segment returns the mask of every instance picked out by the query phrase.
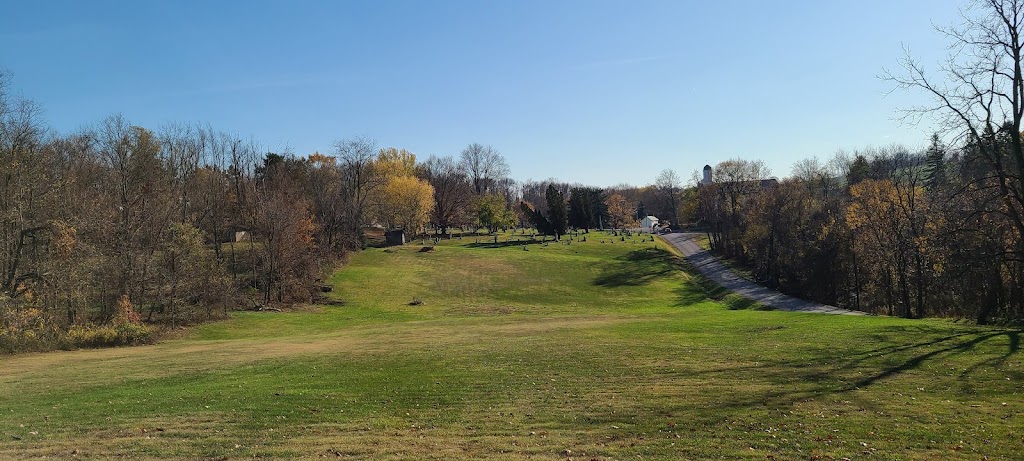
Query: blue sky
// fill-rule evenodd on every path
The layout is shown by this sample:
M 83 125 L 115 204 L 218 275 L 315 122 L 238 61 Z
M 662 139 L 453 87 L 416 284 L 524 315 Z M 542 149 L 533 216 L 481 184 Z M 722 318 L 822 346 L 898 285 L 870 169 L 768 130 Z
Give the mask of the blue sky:
M 0 20 L 0 67 L 12 73 L 12 87 L 23 96 L 40 102 L 53 129 L 67 133 L 119 112 L 136 124 L 156 129 L 168 122 L 200 122 L 258 140 L 273 150 L 291 149 L 295 153 L 330 152 L 332 141 L 354 135 L 370 136 L 383 146 L 404 147 L 420 155 L 455 155 L 470 142 L 493 145 L 507 157 L 515 180 L 549 178 L 598 185 L 650 183 L 661 169 L 673 168 L 685 178 L 704 165 L 735 157 L 765 160 L 775 176 L 787 176 L 794 161 L 811 156 L 830 157 L 835 150 L 893 143 L 923 145 L 932 126 L 900 124 L 897 110 L 923 100 L 913 93 L 885 94 L 891 86 L 877 78 L 884 68 L 895 68 L 905 45 L 925 62 L 936 63 L 944 53 L 944 42 L 931 26 L 953 24 L 961 2 L 938 0 L 765 2 L 589 1 L 390 1 L 16 2 L 5 5 Z

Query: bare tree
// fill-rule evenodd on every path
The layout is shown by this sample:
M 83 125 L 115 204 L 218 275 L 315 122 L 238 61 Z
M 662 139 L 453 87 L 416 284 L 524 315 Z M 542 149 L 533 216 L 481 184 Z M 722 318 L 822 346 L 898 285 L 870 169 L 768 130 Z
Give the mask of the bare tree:
M 656 179 L 654 185 L 659 194 L 659 198 L 664 202 L 665 206 L 670 208 L 673 216 L 672 225 L 679 226 L 679 211 L 680 195 L 683 183 L 681 178 L 673 169 L 666 169 L 661 172 Z
M 377 188 L 381 186 L 382 180 L 375 170 L 374 165 L 377 155 L 376 143 L 371 139 L 364 137 L 356 137 L 340 140 L 335 143 L 335 155 L 340 161 L 342 184 L 342 192 L 346 209 L 345 220 L 348 225 L 351 235 L 358 236 L 360 243 L 362 240 L 362 228 L 366 223 L 370 206 L 370 199 Z
M 905 116 L 915 122 L 925 116 L 934 116 L 956 139 L 971 144 L 978 155 L 991 168 L 992 176 L 989 187 L 996 188 L 1004 204 L 1003 214 L 1011 221 L 1018 234 L 1024 234 L 1024 147 L 1021 140 L 1021 125 L 1024 118 L 1024 0 L 976 0 L 961 12 L 962 25 L 938 30 L 950 40 L 951 55 L 939 67 L 940 78 L 931 77 L 922 64 L 907 53 L 900 63 L 904 72 L 896 74 L 884 70 L 883 77 L 896 85 L 897 89 L 910 89 L 922 91 L 933 98 L 933 105 L 907 109 Z M 1022 259 L 1024 252 L 1019 246 L 1014 251 L 1016 260 Z
M 427 180 L 434 188 L 434 207 L 432 221 L 439 233 L 447 233 L 449 228 L 454 225 L 463 222 L 472 197 L 473 188 L 461 166 L 452 157 L 438 157 L 432 156 L 419 167 L 420 176 Z
M 497 150 L 490 146 L 484 146 L 477 143 L 472 143 L 463 150 L 460 155 L 460 164 L 469 176 L 478 195 L 485 194 L 491 191 L 497 181 L 509 175 L 509 168 L 504 158 Z
M 313 253 L 313 237 L 317 230 L 311 218 L 308 201 L 302 196 L 295 184 L 290 184 L 290 178 L 281 177 L 274 180 L 274 185 L 265 184 L 256 190 L 258 198 L 255 215 L 255 225 L 256 233 L 262 244 L 258 250 L 260 257 L 258 282 L 264 304 L 309 299 L 316 263 Z
M 168 226 L 172 209 L 169 197 L 169 174 L 160 158 L 160 142 L 152 132 L 141 127 L 133 126 L 119 115 L 108 118 L 101 127 L 99 133 L 99 161 L 109 170 L 108 189 L 113 227 L 109 229 L 110 250 L 116 257 L 110 260 L 116 290 L 111 293 L 106 305 L 112 309 L 118 296 L 127 295 L 134 301 L 140 300 L 142 287 L 140 280 L 149 271 L 149 260 L 163 231 Z
M 49 211 L 43 209 L 54 186 L 48 159 L 42 150 L 46 130 L 40 118 L 40 109 L 34 102 L 27 100 L 8 101 L 4 89 L 4 76 L 0 73 L 0 262 L 2 289 L 13 297 L 18 296 L 17 287 L 19 282 L 31 279 L 41 280 L 42 275 L 33 270 L 25 270 L 25 255 L 28 245 L 35 249 L 43 234 L 50 230 L 46 222 Z
M 306 194 L 311 199 L 311 209 L 318 225 L 318 241 L 325 244 L 327 248 L 334 250 L 342 249 L 343 242 L 345 205 L 342 192 L 341 170 L 337 164 L 335 157 L 315 153 L 306 158 L 307 170 L 307 176 L 305 184 Z
M 808 191 L 815 195 L 820 194 L 822 199 L 827 202 L 834 194 L 838 188 L 837 176 L 833 175 L 831 165 L 820 162 L 817 157 L 813 157 L 797 161 L 792 168 L 792 177 L 800 182 L 807 187 Z

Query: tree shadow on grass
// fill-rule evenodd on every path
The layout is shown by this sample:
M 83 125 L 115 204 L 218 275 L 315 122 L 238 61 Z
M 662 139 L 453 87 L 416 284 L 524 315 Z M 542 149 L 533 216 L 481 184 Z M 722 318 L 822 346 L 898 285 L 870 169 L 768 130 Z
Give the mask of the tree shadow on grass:
M 986 358 L 975 363 L 959 374 L 959 379 L 969 379 L 974 372 L 984 366 L 998 367 L 1015 354 L 1020 352 L 1020 330 L 1010 331 L 981 331 L 961 333 L 914 343 L 897 344 L 858 353 L 848 354 L 827 373 L 832 374 L 868 366 L 867 361 L 889 358 L 910 353 L 907 357 L 897 359 L 895 364 L 884 368 L 874 373 L 852 382 L 840 390 L 850 391 L 872 385 L 878 382 L 918 368 L 930 361 L 945 359 L 974 351 L 978 346 L 988 341 L 1004 336 L 1008 338 L 1008 346 L 1005 353 Z M 811 363 L 792 363 L 795 367 L 811 366 Z
M 512 246 L 535 245 L 541 245 L 544 243 L 540 240 L 504 241 L 499 240 L 496 244 L 492 239 L 487 239 L 486 241 L 474 242 L 463 245 L 468 248 L 503 248 Z M 557 242 L 548 241 L 549 244 L 557 244 Z
M 681 286 L 674 290 L 677 296 L 676 306 L 686 306 L 709 300 L 719 301 L 726 305 L 730 310 L 742 310 L 746 309 L 765 310 L 774 310 L 773 308 L 735 294 L 705 276 L 693 266 L 691 262 L 683 258 L 677 258 L 677 268 L 689 274 L 689 279 Z
M 632 251 L 615 259 L 615 262 L 604 268 L 602 272 L 594 281 L 594 285 L 609 287 L 632 286 L 642 286 L 664 277 L 672 275 L 681 269 L 679 258 L 663 249 L 645 248 Z
M 944 360 L 966 353 L 978 353 L 974 350 L 980 345 L 1003 336 L 1007 337 L 1008 346 L 1005 353 L 990 356 L 974 363 L 959 374 L 959 379 L 967 380 L 980 368 L 986 366 L 993 368 L 1001 366 L 1012 356 L 1020 352 L 1020 330 L 981 330 L 948 335 L 941 337 L 911 343 L 893 344 L 861 352 L 847 352 L 830 367 L 819 371 L 831 376 L 836 376 L 868 366 L 870 361 L 890 359 L 894 364 L 850 382 L 839 390 L 850 391 L 869 386 L 886 379 L 919 368 L 929 361 Z M 788 367 L 813 369 L 821 364 L 811 361 L 793 361 L 782 364 Z M 1004 369 L 1005 373 L 1014 374 L 1018 378 L 1024 377 L 1024 373 Z M 895 327 L 896 335 L 908 328 Z
M 727 294 L 720 301 L 730 310 L 752 310 L 767 311 L 776 310 L 774 307 L 766 305 L 752 299 L 736 294 Z
M 710 382 L 743 379 L 764 382 L 773 385 L 768 390 L 743 394 L 730 394 L 714 406 L 725 413 L 742 414 L 757 408 L 780 409 L 790 407 L 802 401 L 840 395 L 845 399 L 853 400 L 852 392 L 866 388 L 881 385 L 887 381 L 931 363 L 944 363 L 979 356 L 978 360 L 973 360 L 956 379 L 965 386 L 959 391 L 965 395 L 973 395 L 972 385 L 984 385 L 985 381 L 978 382 L 975 375 L 985 369 L 998 369 L 1015 380 L 1024 379 L 1024 372 L 1001 368 L 1009 359 L 1020 352 L 1020 330 L 986 330 L 956 334 L 914 342 L 899 343 L 896 338 L 888 338 L 895 343 L 878 348 L 839 356 L 830 351 L 822 351 L 820 357 L 785 360 L 760 360 L 756 363 L 686 371 L 691 376 L 698 376 Z M 991 346 L 981 350 L 983 344 L 1006 336 L 1007 348 L 997 351 Z M 861 401 L 860 405 L 869 406 L 871 401 Z M 879 362 L 889 363 L 879 367 Z M 715 417 L 720 419 L 721 415 L 716 412 Z
M 965 379 L 980 367 L 987 365 L 994 367 L 1001 365 L 1011 356 L 1019 352 L 1020 348 L 1020 331 L 1006 331 L 1004 332 L 991 332 L 983 334 L 974 334 L 956 335 L 952 338 L 959 336 L 962 341 L 956 341 L 945 338 L 935 341 L 924 342 L 904 349 L 905 350 L 927 346 L 943 345 L 943 347 L 920 353 L 909 358 L 894 366 L 888 367 L 877 373 L 863 378 L 854 383 L 852 389 L 868 386 L 886 378 L 911 370 L 918 368 L 927 361 L 944 356 L 950 356 L 965 353 L 971 351 L 980 344 L 991 339 L 1006 335 L 1010 341 L 1007 353 L 977 362 L 960 374 L 960 378 Z M 846 367 L 852 367 L 860 363 L 864 359 L 854 359 Z

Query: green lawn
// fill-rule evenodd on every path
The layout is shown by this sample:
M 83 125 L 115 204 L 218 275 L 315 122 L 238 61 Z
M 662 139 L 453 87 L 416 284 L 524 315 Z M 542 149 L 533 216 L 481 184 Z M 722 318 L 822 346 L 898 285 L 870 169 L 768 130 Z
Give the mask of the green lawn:
M 1019 332 L 944 321 L 733 310 L 708 298 L 662 242 L 628 242 L 592 232 L 586 243 L 533 245 L 476 244 L 474 237 L 444 242 L 430 253 L 413 244 L 391 252 L 375 248 L 353 256 L 348 266 L 333 275 L 337 304 L 291 313 L 237 313 L 230 320 L 194 328 L 178 339 L 142 347 L 19 355 L 0 358 L 0 458 L 146 459 L 359 458 L 386 459 L 834 459 L 1019 459 L 1024 441 L 1024 365 Z

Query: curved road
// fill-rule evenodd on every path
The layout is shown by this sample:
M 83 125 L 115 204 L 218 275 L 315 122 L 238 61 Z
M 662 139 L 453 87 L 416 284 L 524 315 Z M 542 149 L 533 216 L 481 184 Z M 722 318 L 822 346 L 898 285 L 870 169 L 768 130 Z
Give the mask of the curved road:
M 780 310 L 817 313 L 853 315 L 866 315 L 862 312 L 849 310 L 792 297 L 778 292 L 752 282 L 739 276 L 733 272 L 724 264 L 705 250 L 701 248 L 696 239 L 704 234 L 694 233 L 673 233 L 660 236 L 681 251 L 690 263 L 709 279 L 727 289 L 741 296 Z

